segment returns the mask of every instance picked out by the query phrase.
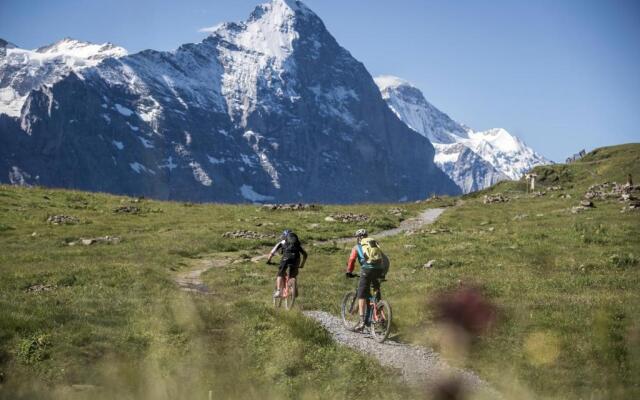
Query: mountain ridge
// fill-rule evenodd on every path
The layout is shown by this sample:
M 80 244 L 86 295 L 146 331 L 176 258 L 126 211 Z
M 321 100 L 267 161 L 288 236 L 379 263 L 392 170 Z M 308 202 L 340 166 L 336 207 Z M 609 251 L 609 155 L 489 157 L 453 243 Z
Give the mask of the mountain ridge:
M 376 82 L 385 100 L 392 111 L 412 129 L 428 138 L 436 148 L 435 163 L 466 193 L 482 189 L 506 179 L 516 180 L 536 165 L 549 164 L 548 160 L 538 154 L 518 138 L 501 127 L 478 132 L 456 121 L 427 101 L 420 89 L 403 79 L 389 75 L 376 77 Z
M 59 62 L 51 84 L 44 73 L 25 97 L 19 115 L 0 115 L 4 152 L 0 170 L 10 171 L 9 181 L 149 196 L 164 199 L 237 202 L 256 201 L 293 201 L 344 202 L 416 200 L 434 193 L 459 193 L 457 186 L 431 162 L 435 150 L 428 140 L 405 126 L 386 106 L 370 74 L 326 29 L 320 18 L 299 2 L 277 0 L 257 6 L 245 22 L 223 24 L 200 43 L 186 44 L 171 52 L 147 51 L 105 58 L 88 66 L 74 59 L 71 67 Z M 5 58 L 0 59 L 0 81 L 13 77 Z M 325 177 L 332 177 L 332 185 L 327 186 Z

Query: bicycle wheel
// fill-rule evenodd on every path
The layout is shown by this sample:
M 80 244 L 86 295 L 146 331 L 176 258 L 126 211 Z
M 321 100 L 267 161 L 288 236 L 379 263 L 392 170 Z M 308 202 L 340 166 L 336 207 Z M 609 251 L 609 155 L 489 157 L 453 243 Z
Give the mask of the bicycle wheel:
M 350 330 L 354 330 L 360 321 L 360 318 L 358 308 L 358 300 L 355 292 L 349 292 L 344 295 L 341 306 L 341 314 L 344 325 L 346 329 Z
M 288 281 L 288 286 L 286 295 L 285 300 L 285 308 L 288 310 L 292 308 L 296 298 L 297 292 L 296 280 L 297 279 L 293 278 Z
M 273 297 L 273 304 L 275 308 L 279 308 L 281 305 L 282 301 L 282 297 L 280 296 L 276 297 Z
M 282 297 L 273 297 L 273 303 L 275 308 L 279 308 L 281 305 L 282 301 Z
M 371 332 L 376 341 L 380 343 L 384 342 L 388 336 L 390 332 L 392 317 L 392 312 L 390 304 L 385 300 L 381 300 L 376 303 L 377 308 L 376 315 L 377 316 L 373 316 L 371 323 Z

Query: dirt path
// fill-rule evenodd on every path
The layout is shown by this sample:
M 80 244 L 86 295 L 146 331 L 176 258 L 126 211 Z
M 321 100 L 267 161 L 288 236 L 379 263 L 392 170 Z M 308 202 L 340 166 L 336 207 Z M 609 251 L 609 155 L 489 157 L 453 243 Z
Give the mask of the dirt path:
M 229 264 L 231 260 L 224 258 L 220 259 L 211 259 L 203 260 L 199 268 L 178 274 L 174 279 L 180 288 L 185 291 L 203 294 L 212 294 L 211 290 L 202 282 L 201 275 L 212 268 L 216 268 L 223 267 Z

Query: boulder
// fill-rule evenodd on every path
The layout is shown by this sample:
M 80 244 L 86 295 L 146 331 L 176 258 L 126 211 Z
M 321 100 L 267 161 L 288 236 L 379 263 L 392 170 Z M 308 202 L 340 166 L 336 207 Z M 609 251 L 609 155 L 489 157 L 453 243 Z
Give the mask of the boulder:
M 88 246 L 99 243 L 116 244 L 120 243 L 121 239 L 118 237 L 108 236 L 90 238 L 81 238 L 75 241 L 67 243 L 68 246 L 74 246 L 80 244 L 85 245 L 83 246 Z
M 47 222 L 54 225 L 58 225 L 77 224 L 81 221 L 76 217 L 65 215 L 54 215 L 47 218 Z
M 483 201 L 484 204 L 500 203 L 507 202 L 510 200 L 508 197 L 501 194 L 496 194 L 494 195 L 485 195 Z
M 32 285 L 26 289 L 26 292 L 32 293 L 36 293 L 45 292 L 53 290 L 57 288 L 57 286 L 52 284 L 35 284 L 33 285 Z
M 255 240 L 266 239 L 270 239 L 275 238 L 274 234 L 261 233 L 253 231 L 239 230 L 237 231 L 233 231 L 227 232 L 222 235 L 224 238 L 243 239 Z
M 264 204 L 262 207 L 263 210 L 272 210 L 289 211 L 312 210 L 317 210 L 321 207 L 315 204 L 295 203 L 290 203 L 288 204 Z
M 333 219 L 343 223 L 363 222 L 367 222 L 369 221 L 369 217 L 368 216 L 363 214 L 349 213 L 341 213 L 337 214 L 332 214 L 331 216 Z
M 135 206 L 128 205 L 124 205 L 122 206 L 117 207 L 112 211 L 115 213 L 138 214 L 141 211 L 139 207 Z

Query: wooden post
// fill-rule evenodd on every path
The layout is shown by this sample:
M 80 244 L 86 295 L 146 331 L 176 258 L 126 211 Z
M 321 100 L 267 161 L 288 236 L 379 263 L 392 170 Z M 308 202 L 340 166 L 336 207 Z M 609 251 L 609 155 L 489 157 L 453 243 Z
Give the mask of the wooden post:
M 531 174 L 530 179 L 530 188 L 531 192 L 534 192 L 535 190 L 535 174 Z
M 629 173 L 628 176 L 627 185 L 631 187 L 632 185 L 633 187 L 632 174 Z

